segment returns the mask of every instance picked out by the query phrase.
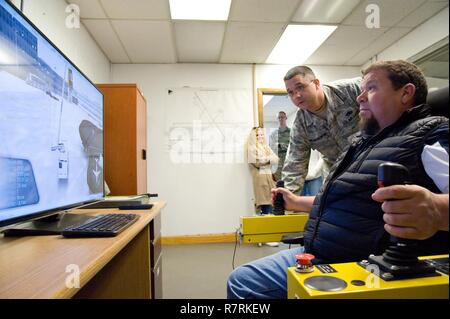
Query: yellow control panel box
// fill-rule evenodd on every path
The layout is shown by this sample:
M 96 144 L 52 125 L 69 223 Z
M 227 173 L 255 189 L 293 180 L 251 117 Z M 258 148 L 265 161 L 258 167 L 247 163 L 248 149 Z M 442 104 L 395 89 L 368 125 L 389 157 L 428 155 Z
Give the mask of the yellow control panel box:
M 380 278 L 375 264 L 372 268 L 365 269 L 355 262 L 350 263 L 345 263 L 325 265 L 316 265 L 311 273 L 300 273 L 296 271 L 296 267 L 292 267 L 288 268 L 288 298 L 295 299 L 293 298 L 307 299 L 314 298 L 331 299 L 338 298 L 361 299 L 402 299 L 406 298 L 421 299 L 429 298 L 436 299 L 449 299 L 449 276 L 438 270 L 436 276 L 420 278 L 386 281 Z M 438 256 L 420 257 L 418 259 L 434 259 L 447 258 L 447 273 L 448 271 L 448 255 L 442 255 Z
M 251 216 L 241 216 L 240 223 L 240 231 L 242 242 L 246 244 L 268 242 L 275 242 L 280 241 L 283 235 L 294 233 L 303 231 L 309 216 L 307 213 L 289 213 L 285 215 L 273 215 Z

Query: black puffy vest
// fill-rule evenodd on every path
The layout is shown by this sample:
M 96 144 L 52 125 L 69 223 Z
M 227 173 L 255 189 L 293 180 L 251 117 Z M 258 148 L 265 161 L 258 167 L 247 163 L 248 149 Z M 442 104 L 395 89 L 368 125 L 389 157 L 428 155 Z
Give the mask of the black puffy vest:
M 365 259 L 371 254 L 379 255 L 385 250 L 389 243 L 389 235 L 384 229 L 383 212 L 381 208 L 381 204 L 371 199 L 371 195 L 377 188 L 377 171 L 378 165 L 386 161 L 395 162 L 403 165 L 409 169 L 412 183 L 427 188 L 433 192 L 440 193 L 434 183 L 424 170 L 421 158 L 424 144 L 432 144 L 439 140 L 445 140 L 448 149 L 448 119 L 441 117 L 428 117 L 429 109 L 425 104 L 413 108 L 404 113 L 396 123 L 384 129 L 375 136 L 365 139 L 361 137 L 354 141 L 345 155 L 327 179 L 322 190 L 316 197 L 306 226 L 304 235 L 306 251 L 316 256 L 315 263 L 331 263 L 356 261 Z M 437 253 L 448 253 L 448 232 L 440 231 L 430 238 L 420 242 L 419 255 L 431 255 Z

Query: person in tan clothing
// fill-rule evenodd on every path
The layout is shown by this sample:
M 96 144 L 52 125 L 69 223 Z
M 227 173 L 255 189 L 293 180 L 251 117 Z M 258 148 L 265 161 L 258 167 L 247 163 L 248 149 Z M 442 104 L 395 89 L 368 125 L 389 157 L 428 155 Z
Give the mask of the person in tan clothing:
M 271 189 L 275 187 L 275 183 L 272 177 L 271 166 L 278 163 L 279 159 L 268 145 L 266 141 L 263 128 L 256 127 L 252 129 L 249 137 L 247 147 L 248 162 L 250 166 L 252 176 L 255 200 L 255 205 L 261 214 L 268 214 L 272 212 L 272 208 Z

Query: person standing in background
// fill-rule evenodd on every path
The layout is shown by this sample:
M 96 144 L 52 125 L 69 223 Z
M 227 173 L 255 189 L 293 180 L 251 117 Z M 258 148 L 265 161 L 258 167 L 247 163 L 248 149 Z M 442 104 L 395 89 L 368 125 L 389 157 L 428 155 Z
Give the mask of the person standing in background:
M 253 184 L 255 200 L 255 206 L 261 214 L 270 214 L 273 210 L 271 194 L 271 189 L 275 187 L 275 183 L 272 176 L 271 166 L 277 164 L 279 160 L 277 156 L 267 144 L 265 139 L 264 128 L 256 127 L 251 130 L 247 145 L 247 150 L 248 162 L 250 166 Z
M 281 180 L 281 174 L 288 148 L 289 144 L 290 134 L 290 129 L 287 125 L 286 120 L 287 122 L 287 114 L 283 111 L 279 111 L 277 118 L 279 125 L 278 129 L 272 132 L 269 139 L 269 145 L 273 151 L 279 158 L 279 160 L 276 171 L 274 173 L 275 180 L 277 181 Z

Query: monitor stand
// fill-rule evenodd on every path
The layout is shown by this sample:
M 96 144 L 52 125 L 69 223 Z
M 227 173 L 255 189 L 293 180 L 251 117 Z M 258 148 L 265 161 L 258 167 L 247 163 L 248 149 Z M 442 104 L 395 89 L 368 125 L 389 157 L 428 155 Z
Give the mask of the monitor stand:
M 73 225 L 77 225 L 81 224 L 94 217 L 89 215 L 79 214 L 73 214 L 62 212 L 46 217 L 23 223 L 17 224 L 7 229 L 3 232 L 5 236 L 27 236 L 50 235 L 57 235 L 61 234 L 62 230 L 67 227 Z

